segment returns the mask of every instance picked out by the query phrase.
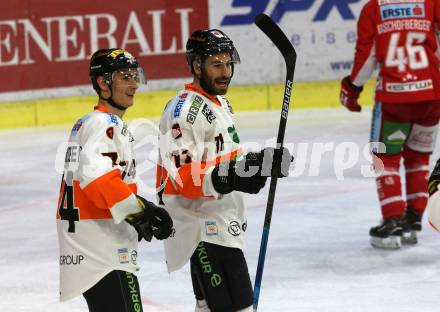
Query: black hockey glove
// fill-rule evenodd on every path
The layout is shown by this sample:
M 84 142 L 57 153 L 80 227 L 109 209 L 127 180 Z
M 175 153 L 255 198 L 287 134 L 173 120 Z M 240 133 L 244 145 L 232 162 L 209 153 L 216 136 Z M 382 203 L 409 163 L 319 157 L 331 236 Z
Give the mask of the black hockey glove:
M 167 211 L 163 208 L 157 206 L 153 203 L 148 201 L 141 196 L 137 195 L 137 200 L 143 211 L 137 214 L 128 216 L 125 220 L 129 223 L 135 228 L 138 233 L 138 242 L 143 238 L 148 241 L 151 241 L 153 235 L 157 240 L 162 240 L 168 238 L 172 232 L 173 222 Z
M 429 178 L 428 189 L 429 196 L 431 196 L 438 191 L 438 186 L 440 182 L 440 159 L 438 159 L 436 164 Z
M 252 152 L 247 154 L 242 160 L 238 161 L 223 162 L 216 166 L 212 173 L 212 179 L 213 185 L 216 191 L 222 194 L 226 194 L 234 191 L 239 191 L 252 194 L 258 193 L 264 186 L 268 176 L 280 178 L 288 176 L 290 164 L 293 159 L 287 148 L 277 149 L 271 148 L 267 148 L 257 153 Z

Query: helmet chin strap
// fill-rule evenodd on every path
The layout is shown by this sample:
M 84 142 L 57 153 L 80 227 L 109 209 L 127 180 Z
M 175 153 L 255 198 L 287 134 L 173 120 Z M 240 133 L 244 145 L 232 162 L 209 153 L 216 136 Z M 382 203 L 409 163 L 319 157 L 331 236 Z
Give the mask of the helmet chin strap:
M 116 104 L 112 98 L 111 96 L 110 98 L 106 100 L 110 105 L 120 110 L 125 111 L 127 108 L 117 104 L 117 102 Z
M 101 96 L 101 94 L 98 96 L 102 99 L 109 103 L 109 104 L 115 108 L 120 110 L 125 111 L 127 108 L 120 105 L 115 102 L 112 98 L 112 93 L 111 86 L 109 86 L 110 91 L 110 95 L 109 98 L 106 99 Z

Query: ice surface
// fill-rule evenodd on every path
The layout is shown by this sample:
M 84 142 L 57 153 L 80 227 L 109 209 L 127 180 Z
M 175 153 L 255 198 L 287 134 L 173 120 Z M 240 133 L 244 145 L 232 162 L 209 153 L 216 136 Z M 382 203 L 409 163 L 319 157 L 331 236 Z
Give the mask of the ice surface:
M 361 152 L 368 140 L 370 113 L 353 114 L 340 109 L 291 111 L 286 137 L 287 145 L 296 152 L 296 166 L 291 178 L 280 180 L 278 184 L 259 305 L 259 311 L 385 312 L 438 311 L 440 283 L 440 235 L 432 230 L 425 221 L 418 245 L 395 251 L 382 251 L 370 247 L 368 229 L 379 222 L 380 216 L 373 177 L 363 177 L 362 172 L 368 172 L 368 160 Z M 55 157 L 58 146 L 68 138 L 69 127 L 0 131 L 0 199 L 0 311 L 64 312 L 88 310 L 82 297 L 63 303 L 58 303 L 58 247 L 55 223 L 55 213 L 61 175 L 55 170 Z M 156 241 L 150 244 L 142 243 L 139 258 L 142 269 L 139 275 L 144 311 L 180 312 L 193 311 L 194 303 L 188 266 L 172 275 L 166 274 L 162 244 Z M 279 112 L 239 114 L 237 121 L 241 142 L 272 143 L 276 135 L 279 118 Z M 247 197 L 249 205 L 246 256 L 253 281 L 255 275 L 268 187 L 259 194 Z M 147 182 L 141 190 L 151 200 L 154 172 L 148 158 L 156 153 L 151 151 L 154 135 L 150 135 L 148 140 L 136 150 L 140 159 L 138 167 L 139 178 Z M 351 168 L 344 170 L 344 164 L 356 160 Z M 318 157 L 322 146 L 329 150 Z M 359 156 L 352 159 L 355 149 L 359 149 Z M 141 141 L 142 131 L 137 131 L 137 140 Z M 436 149 L 434 159 L 438 158 L 440 150 Z M 343 153 L 349 148 L 352 153 Z

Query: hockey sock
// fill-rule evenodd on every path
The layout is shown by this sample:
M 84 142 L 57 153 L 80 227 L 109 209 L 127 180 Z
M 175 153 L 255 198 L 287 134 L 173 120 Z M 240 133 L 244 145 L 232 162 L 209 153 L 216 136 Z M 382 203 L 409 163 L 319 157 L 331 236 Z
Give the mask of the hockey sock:
M 384 165 L 384 170 L 379 177 L 376 178 L 377 190 L 383 217 L 384 219 L 395 216 L 399 217 L 403 216 L 405 208 L 405 203 L 402 197 L 401 182 L 399 174 L 400 158 L 400 154 L 376 154 L 382 161 Z
M 406 173 L 406 184 L 407 206 L 413 208 L 417 213 L 421 214 L 424 212 L 428 198 L 428 191 L 427 193 L 429 170 L 429 154 L 414 151 L 406 148 L 403 154 Z

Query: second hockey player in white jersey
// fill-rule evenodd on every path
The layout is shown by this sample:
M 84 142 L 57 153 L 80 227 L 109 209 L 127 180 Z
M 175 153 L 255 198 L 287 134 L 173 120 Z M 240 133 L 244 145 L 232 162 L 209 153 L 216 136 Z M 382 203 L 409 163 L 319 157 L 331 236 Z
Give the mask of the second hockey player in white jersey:
M 267 148 L 259 152 L 244 154 L 234 122 L 232 109 L 225 97 L 236 64 L 241 60 L 231 40 L 221 30 L 196 30 L 187 41 L 187 61 L 194 78 L 193 83 L 187 84 L 167 105 L 160 120 L 160 156 L 157 179 L 159 204 L 163 204 L 174 220 L 175 233 L 165 242 L 166 258 L 169 272 L 177 270 L 190 260 L 192 281 L 196 300 L 196 311 L 251 311 L 253 291 L 243 251 L 247 221 L 243 193 L 258 193 L 264 186 L 268 176 L 284 177 L 288 175 L 291 156 L 287 149 L 279 149 Z

